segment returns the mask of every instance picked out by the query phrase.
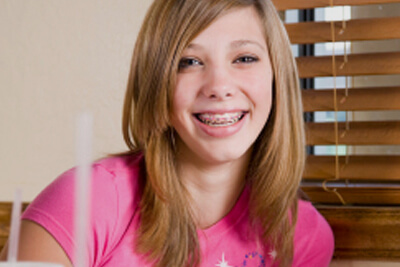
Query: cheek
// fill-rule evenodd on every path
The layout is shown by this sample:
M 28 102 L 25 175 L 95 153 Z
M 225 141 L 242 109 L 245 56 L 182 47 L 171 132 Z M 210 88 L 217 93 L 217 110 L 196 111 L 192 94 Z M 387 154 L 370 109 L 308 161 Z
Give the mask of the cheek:
M 256 107 L 260 108 L 265 111 L 263 112 L 268 112 L 268 114 L 271 107 L 272 99 L 272 79 L 258 79 L 260 80 L 254 82 L 252 88 L 251 93 L 251 97 L 253 100 Z
M 172 125 L 176 130 L 188 127 L 191 116 L 196 98 L 195 92 L 193 87 L 194 86 L 187 82 L 187 78 L 178 82 L 174 92 L 172 107 L 171 121 Z
M 173 111 L 177 111 L 176 112 L 184 110 L 190 108 L 190 106 L 193 102 L 195 98 L 195 89 L 193 85 L 193 83 L 191 83 L 189 79 L 185 79 L 181 78 L 183 79 L 178 79 L 178 81 L 174 91 L 173 102 Z
M 174 117 L 179 116 L 179 114 L 181 114 L 187 104 L 186 103 L 187 101 L 184 92 L 180 86 L 177 86 L 174 91 L 173 99 L 172 112 L 172 113 Z

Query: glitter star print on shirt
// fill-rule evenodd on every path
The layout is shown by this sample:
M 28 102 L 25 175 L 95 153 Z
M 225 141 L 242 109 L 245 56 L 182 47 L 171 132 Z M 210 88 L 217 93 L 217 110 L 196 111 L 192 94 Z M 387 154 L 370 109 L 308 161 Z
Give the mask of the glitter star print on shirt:
M 216 267 L 233 267 L 229 265 L 228 262 L 225 261 L 224 252 L 222 255 L 222 261 L 220 261 L 217 265 L 216 263 Z

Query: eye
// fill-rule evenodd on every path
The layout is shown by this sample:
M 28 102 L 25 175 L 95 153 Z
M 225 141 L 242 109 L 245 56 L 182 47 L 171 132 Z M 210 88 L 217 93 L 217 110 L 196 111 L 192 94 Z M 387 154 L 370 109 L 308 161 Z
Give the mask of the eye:
M 183 70 L 193 66 L 201 66 L 202 64 L 198 59 L 194 58 L 182 58 L 179 63 L 178 68 L 179 70 Z
M 257 57 L 253 56 L 242 56 L 240 57 L 235 60 L 234 59 L 234 63 L 243 63 L 247 64 L 257 62 L 259 59 Z

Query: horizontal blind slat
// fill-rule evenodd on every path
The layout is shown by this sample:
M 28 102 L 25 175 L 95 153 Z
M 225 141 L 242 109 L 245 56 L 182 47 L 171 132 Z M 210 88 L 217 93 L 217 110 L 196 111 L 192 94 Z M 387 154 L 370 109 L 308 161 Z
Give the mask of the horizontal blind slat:
M 320 7 L 326 7 L 331 6 L 331 0 L 272 0 L 276 8 L 280 11 L 292 9 L 308 9 Z M 359 5 L 382 4 L 391 3 L 398 3 L 398 0 L 332 0 L 333 6 L 339 6 L 348 5 L 352 6 Z
M 360 205 L 400 205 L 400 188 L 364 188 L 360 187 L 356 188 L 336 188 L 336 190 L 343 198 L 347 204 Z M 313 203 L 320 204 L 341 204 L 341 203 L 337 196 L 331 192 L 327 192 L 321 187 L 310 187 L 306 186 L 301 188 L 310 199 Z
M 334 22 L 335 28 L 335 42 L 346 41 L 358 41 L 373 40 L 396 39 L 400 39 L 400 17 L 386 17 L 384 18 L 356 19 L 347 21 L 343 30 L 343 22 L 340 21 Z M 331 22 L 303 22 L 301 23 L 293 23 L 285 25 L 292 44 L 308 44 L 322 42 L 332 42 L 331 26 Z
M 400 74 L 400 52 L 385 52 L 383 53 L 356 54 L 348 55 L 348 60 L 345 64 L 344 56 L 335 56 L 336 66 L 336 76 L 376 75 L 393 74 Z M 296 57 L 300 78 L 309 78 L 316 77 L 333 76 L 332 63 L 332 56 L 322 56 L 314 57 L 311 56 L 307 57 Z
M 345 89 L 337 89 L 337 107 L 339 111 L 359 111 L 382 110 L 400 110 L 400 87 L 383 87 L 379 88 L 351 88 L 347 90 L 347 96 Z M 303 107 L 305 112 L 324 111 L 335 111 L 334 102 L 334 89 L 326 89 L 324 90 L 302 90 Z
M 391 156 L 360 156 L 353 155 L 349 156 L 339 156 L 339 175 L 341 179 L 356 180 L 375 181 L 377 180 L 400 181 L 400 156 L 395 155 Z M 309 155 L 307 158 L 305 169 L 303 176 L 304 179 L 315 180 L 335 179 L 335 156 L 323 156 Z
M 367 122 L 361 121 L 352 121 L 347 123 L 343 122 L 338 122 L 338 140 L 339 144 L 350 145 L 400 145 L 400 121 L 371 121 Z M 335 123 L 317 123 L 311 122 L 306 124 L 306 139 L 307 145 L 335 145 Z

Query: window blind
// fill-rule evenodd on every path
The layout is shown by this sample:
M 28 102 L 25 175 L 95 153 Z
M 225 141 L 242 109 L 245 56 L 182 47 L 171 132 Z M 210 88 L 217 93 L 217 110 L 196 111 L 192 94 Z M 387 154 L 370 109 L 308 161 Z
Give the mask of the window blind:
M 394 118 L 375 120 L 371 117 L 360 121 L 346 117 L 346 121 L 338 121 L 336 114 L 334 121 L 326 122 L 306 122 L 306 137 L 308 146 L 334 146 L 336 152 L 332 155 L 308 155 L 302 184 L 302 188 L 314 203 L 323 204 L 382 205 L 400 205 L 400 154 L 374 153 L 351 153 L 347 148 L 354 146 L 400 146 L 400 115 Z M 400 47 L 393 46 L 389 51 L 368 51 L 339 54 L 333 49 L 331 55 L 315 56 L 301 56 L 296 58 L 300 78 L 314 79 L 320 77 L 333 77 L 330 88 L 317 90 L 313 89 L 302 90 L 304 112 L 355 112 L 396 111 L 400 110 L 400 83 L 389 86 L 384 84 L 359 87 L 347 86 L 339 89 L 335 82 L 338 77 L 354 77 L 394 75 L 400 74 Z M 290 23 L 285 24 L 292 44 L 307 44 L 393 40 L 400 39 L 400 16 L 384 17 L 370 17 L 338 21 L 325 21 Z M 297 9 L 329 8 L 339 6 L 360 6 L 378 4 L 400 3 L 400 0 L 273 0 L 278 11 Z M 338 153 L 340 146 L 345 148 L 346 153 Z

